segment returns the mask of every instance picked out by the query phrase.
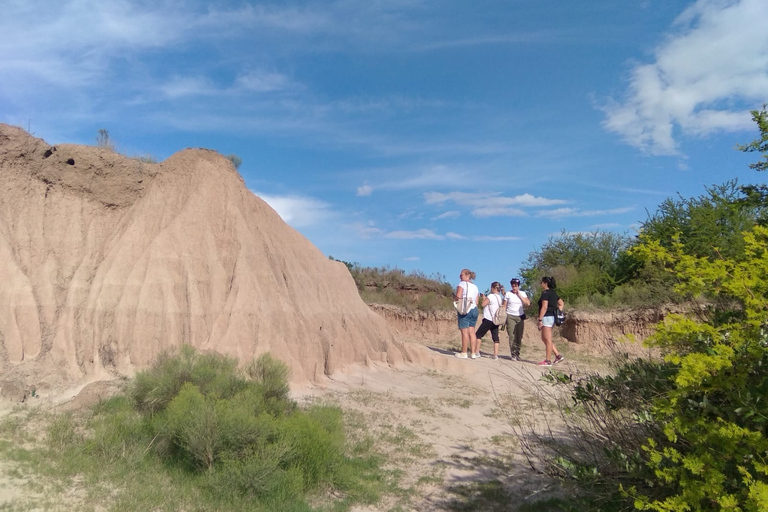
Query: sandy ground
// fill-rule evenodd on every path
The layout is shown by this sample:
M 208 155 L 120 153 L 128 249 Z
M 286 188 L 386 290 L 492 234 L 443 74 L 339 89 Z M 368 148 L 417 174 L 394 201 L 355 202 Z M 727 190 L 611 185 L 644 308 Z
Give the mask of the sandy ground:
M 414 366 L 395 368 L 362 369 L 339 377 L 327 386 L 302 390 L 297 397 L 302 402 L 321 401 L 340 404 L 350 418 L 358 415 L 363 423 L 369 426 L 369 434 L 395 441 L 390 456 L 393 466 L 405 473 L 402 483 L 413 488 L 416 493 L 409 500 L 383 502 L 376 508 L 358 509 L 370 512 L 398 507 L 413 511 L 464 510 L 459 504 L 479 492 L 475 484 L 491 481 L 499 482 L 508 496 L 511 511 L 523 503 L 549 496 L 558 489 L 556 482 L 534 471 L 523 454 L 513 426 L 523 419 L 520 415 L 540 416 L 543 412 L 536 404 L 537 389 L 548 385 L 541 381 L 541 375 L 549 370 L 536 366 L 543 354 L 541 346 L 523 347 L 521 362 L 512 361 L 502 333 L 500 359 L 492 360 L 489 352 L 483 351 L 483 357 L 473 360 L 455 359 L 450 340 L 427 348 L 448 359 L 440 370 Z M 567 359 L 556 368 L 566 372 L 582 367 L 589 362 L 589 355 L 580 353 L 573 347 L 560 347 Z M 484 348 L 492 351 L 492 343 L 484 342 Z M 558 419 L 550 416 L 546 420 L 556 423 Z
M 374 512 L 394 509 L 419 511 L 457 510 L 478 492 L 477 484 L 490 481 L 500 482 L 509 500 L 510 510 L 523 503 L 541 498 L 557 491 L 556 483 L 532 470 L 522 453 L 513 429 L 521 414 L 541 414 L 541 410 L 527 405 L 537 387 L 546 386 L 539 377 L 548 370 L 535 365 L 542 355 L 540 346 L 524 346 L 520 363 L 511 361 L 506 343 L 502 340 L 500 360 L 492 360 L 488 351 L 475 361 L 455 358 L 451 349 L 457 340 L 446 341 L 416 348 L 435 353 L 438 369 L 412 365 L 394 367 L 354 368 L 339 374 L 322 386 L 306 387 L 295 392 L 295 398 L 301 403 L 323 402 L 342 406 L 348 421 L 360 436 L 371 435 L 387 453 L 390 470 L 400 472 L 399 486 L 408 491 L 400 495 L 388 496 L 375 507 L 358 507 L 354 512 Z M 55 407 L 62 410 L 86 406 L 97 401 L 118 385 L 101 383 L 33 400 L 29 406 Z M 20 501 L 31 489 L 15 475 L 11 463 L 0 461 L 0 510 Z M 568 347 L 561 347 L 567 358 L 558 368 L 567 371 L 570 366 L 578 365 L 580 356 Z M 0 410 L 0 415 L 10 410 L 6 401 Z M 492 350 L 491 343 L 485 342 L 484 349 Z

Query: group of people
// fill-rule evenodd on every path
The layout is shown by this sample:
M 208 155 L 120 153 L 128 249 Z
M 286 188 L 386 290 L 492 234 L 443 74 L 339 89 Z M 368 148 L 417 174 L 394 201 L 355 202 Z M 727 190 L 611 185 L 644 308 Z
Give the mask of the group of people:
M 490 331 L 494 346 L 492 359 L 498 360 L 499 340 L 499 326 L 494 321 L 498 308 L 507 308 L 506 328 L 509 338 L 510 353 L 512 361 L 519 361 L 521 344 L 524 330 L 525 310 L 532 303 L 525 292 L 520 289 L 520 281 L 517 277 L 510 280 L 511 290 L 506 293 L 502 284 L 496 281 L 491 284 L 490 294 L 486 295 L 481 294 L 477 286 L 472 282 L 475 278 L 475 272 L 465 269 L 460 273 L 460 282 L 456 287 L 455 298 L 460 301 L 466 296 L 472 302 L 469 311 L 465 314 L 458 314 L 458 324 L 461 335 L 461 351 L 455 354 L 457 358 L 472 359 L 480 358 L 480 346 L 483 336 Z M 541 333 L 541 339 L 545 347 L 545 359 L 538 364 L 542 366 L 551 366 L 564 360 L 552 341 L 552 332 L 555 322 L 555 311 L 563 308 L 563 302 L 555 292 L 556 284 L 554 277 L 544 276 L 541 281 L 542 292 L 538 302 L 538 328 Z M 483 308 L 483 318 L 480 326 L 476 329 L 478 317 L 478 304 Z

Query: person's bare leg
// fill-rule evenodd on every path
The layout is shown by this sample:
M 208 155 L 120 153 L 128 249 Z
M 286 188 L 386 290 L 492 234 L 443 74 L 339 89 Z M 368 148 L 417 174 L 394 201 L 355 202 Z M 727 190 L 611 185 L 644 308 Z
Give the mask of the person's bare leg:
M 469 335 L 469 329 L 467 328 L 462 328 L 461 330 L 460 328 L 461 336 L 461 353 L 466 354 L 467 354 L 468 346 L 470 340 Z
M 553 346 L 551 341 L 552 333 L 552 328 L 548 327 L 542 327 L 542 337 L 545 343 L 546 357 L 546 361 L 551 361 L 552 351 Z

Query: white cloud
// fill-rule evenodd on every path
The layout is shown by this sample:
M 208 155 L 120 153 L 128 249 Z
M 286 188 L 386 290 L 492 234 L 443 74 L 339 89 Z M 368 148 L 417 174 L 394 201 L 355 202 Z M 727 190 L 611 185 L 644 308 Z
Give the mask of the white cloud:
M 423 195 L 426 204 L 441 204 L 447 202 L 453 202 L 459 205 L 470 207 L 472 215 L 478 218 L 513 216 L 527 216 L 526 212 L 519 207 L 540 207 L 564 204 L 569 202 L 565 200 L 537 197 L 527 193 L 512 197 L 508 197 L 498 194 L 455 192 L 446 193 L 436 192 L 428 192 Z
M 357 188 L 356 196 L 363 197 L 369 196 L 371 195 L 373 191 L 373 187 L 369 185 L 366 184 Z
M 159 87 L 163 95 L 169 98 L 174 99 L 183 97 L 213 95 L 219 92 L 214 84 L 204 77 L 174 77 Z
M 460 217 L 460 214 L 461 215 L 459 211 L 451 210 L 452 211 L 447 211 L 432 218 L 432 220 L 437 220 L 450 219 Z
M 380 188 L 395 190 L 402 190 L 406 189 L 434 187 L 435 183 L 439 183 L 445 186 L 455 186 L 464 183 L 466 179 L 466 171 L 453 168 L 443 165 L 434 165 L 425 168 L 417 169 L 408 169 L 401 171 L 401 175 L 396 178 L 381 184 Z
M 385 231 L 369 225 L 358 225 L 355 228 L 359 236 L 366 239 L 375 238 L 382 238 L 408 240 L 441 240 L 458 241 L 462 240 L 481 241 L 509 241 L 520 240 L 520 237 L 512 236 L 501 236 L 479 235 L 466 236 L 453 232 L 448 232 L 441 234 L 429 229 L 407 230 Z
M 718 131 L 749 129 L 752 125 L 748 111 L 763 102 L 768 88 L 768 32 L 763 21 L 768 20 L 768 2 L 761 0 L 726 1 L 722 0 L 698 0 L 679 16 L 670 37 L 655 50 L 655 62 L 651 64 L 637 64 L 631 71 L 627 99 L 622 102 L 611 101 L 603 107 L 606 117 L 603 124 L 606 129 L 618 134 L 629 144 L 655 155 L 678 155 L 677 130 L 687 136 L 703 136 Z
M 501 216 L 526 216 L 527 214 L 522 210 L 515 208 L 510 208 L 499 206 L 494 206 L 490 207 L 483 207 L 472 209 L 472 215 L 479 218 L 483 218 Z
M 295 228 L 318 225 L 326 222 L 337 215 L 331 209 L 329 204 L 317 199 L 309 197 L 295 195 L 285 196 L 278 196 L 262 194 L 255 192 L 255 194 L 263 200 L 276 211 L 285 222 Z
M 359 236 L 364 239 L 368 239 L 380 236 L 384 232 L 379 228 L 371 226 L 366 227 L 360 227 L 356 230 Z
M 389 232 L 384 235 L 385 238 L 402 239 L 420 239 L 441 240 L 445 239 L 445 235 L 440 235 L 431 230 L 425 229 L 418 229 L 420 230 L 410 231 L 405 230 L 399 231 L 393 231 Z
M 413 48 L 418 51 L 426 51 L 458 48 L 476 46 L 525 44 L 538 43 L 551 43 L 555 41 L 564 39 L 562 31 L 542 30 L 543 31 L 518 32 L 514 34 L 492 35 L 483 35 L 467 38 L 458 38 L 425 43 Z
M 282 74 L 270 71 L 251 71 L 237 77 L 232 85 L 216 84 L 205 76 L 174 76 L 157 86 L 157 87 L 166 98 L 175 99 L 186 97 L 205 96 L 217 96 L 238 95 L 258 93 L 265 93 L 297 89 L 298 85 Z
M 578 217 L 586 217 L 612 215 L 627 213 L 634 210 L 634 207 L 624 207 L 620 208 L 601 210 L 582 210 L 578 208 L 560 208 L 552 210 L 544 210 L 538 213 L 538 216 L 549 218 Z
M 501 196 L 499 193 L 478 193 L 456 192 L 445 193 L 435 192 L 428 192 L 423 195 L 427 204 L 438 204 L 449 201 L 462 205 L 490 207 L 507 207 L 511 206 L 534 207 L 550 206 L 567 203 L 567 200 L 554 199 L 550 199 L 542 197 L 537 197 L 527 193 L 512 197 Z
M 280 73 L 271 71 L 257 70 L 253 70 L 239 76 L 236 80 L 235 87 L 237 90 L 249 92 L 271 92 L 283 90 L 293 87 L 294 85 L 288 77 Z
M 510 241 L 521 240 L 521 237 L 511 236 L 477 236 L 472 239 L 478 241 Z
M 609 222 L 607 223 L 593 224 L 590 229 L 598 230 L 602 229 L 607 230 L 611 230 L 622 226 L 618 223 Z
M 420 257 L 412 256 L 414 257 L 410 257 L 402 258 L 406 261 L 420 261 L 421 258 Z

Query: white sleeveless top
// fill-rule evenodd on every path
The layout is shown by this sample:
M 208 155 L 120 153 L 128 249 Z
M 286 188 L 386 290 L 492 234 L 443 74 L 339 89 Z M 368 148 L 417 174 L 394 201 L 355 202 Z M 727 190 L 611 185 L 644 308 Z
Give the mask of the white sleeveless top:
M 470 298 L 472 304 L 470 310 L 477 307 L 477 300 L 479 292 L 478 288 L 475 284 L 468 281 L 461 281 L 458 286 L 462 287 L 464 290 L 464 294 L 467 294 Z

